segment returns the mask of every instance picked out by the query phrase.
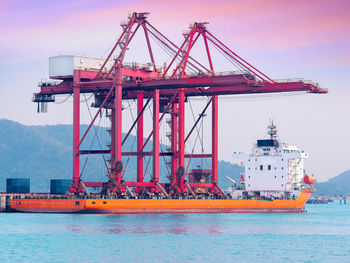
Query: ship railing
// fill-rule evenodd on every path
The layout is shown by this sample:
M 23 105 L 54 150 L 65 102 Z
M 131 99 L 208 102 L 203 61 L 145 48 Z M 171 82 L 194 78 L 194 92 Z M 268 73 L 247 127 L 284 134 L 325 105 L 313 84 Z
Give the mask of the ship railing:
M 275 79 L 274 81 L 278 83 L 282 83 L 295 82 L 302 82 L 306 84 L 310 84 L 317 87 L 319 87 L 321 86 L 317 83 L 310 80 L 306 80 L 302 78 L 289 78 L 285 79 Z
M 56 86 L 60 84 L 61 83 L 63 82 L 60 80 L 53 81 L 51 80 L 42 79 L 39 83 L 38 81 L 38 87 L 52 86 Z
M 124 64 L 123 62 L 123 67 L 126 68 L 137 69 L 145 71 L 153 71 L 153 63 L 144 63 L 146 64 L 131 62 L 125 62 Z M 163 67 L 157 66 L 156 67 L 158 72 L 162 72 L 163 71 Z
M 295 82 L 304 82 L 306 81 L 302 78 L 288 78 L 284 79 L 274 79 L 274 81 L 280 83 Z
M 302 183 L 300 188 L 302 189 L 300 190 L 315 190 L 314 186 L 309 184 Z
M 252 78 L 255 78 L 255 76 L 248 71 L 242 70 L 239 70 L 235 71 L 229 71 L 215 72 L 214 76 L 222 76 L 239 75 L 248 75 Z M 187 73 L 186 71 L 186 76 L 190 77 L 207 76 L 211 74 L 201 73 Z M 167 77 L 170 77 L 170 75 L 167 75 Z M 180 76 L 177 77 L 181 78 Z
M 245 70 L 238 70 L 234 71 L 224 71 L 215 73 L 216 76 L 220 76 L 235 75 L 251 75 L 253 76 L 249 71 Z

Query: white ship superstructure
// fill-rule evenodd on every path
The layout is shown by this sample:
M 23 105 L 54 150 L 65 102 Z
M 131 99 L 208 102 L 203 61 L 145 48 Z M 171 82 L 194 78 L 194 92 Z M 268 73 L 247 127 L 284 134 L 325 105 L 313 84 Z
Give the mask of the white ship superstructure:
M 242 182 L 242 191 L 235 191 L 235 195 L 246 194 L 251 196 L 252 193 L 265 196 L 271 196 L 292 195 L 299 191 L 303 185 L 304 173 L 304 160 L 309 156 L 304 151 L 292 145 L 288 145 L 277 140 L 277 131 L 276 126 L 272 122 L 268 129 L 269 139 L 259 139 L 253 148 L 252 153 L 248 154 L 237 152 L 234 153 L 234 159 L 241 162 L 244 166 L 244 170 L 242 173 L 241 184 Z

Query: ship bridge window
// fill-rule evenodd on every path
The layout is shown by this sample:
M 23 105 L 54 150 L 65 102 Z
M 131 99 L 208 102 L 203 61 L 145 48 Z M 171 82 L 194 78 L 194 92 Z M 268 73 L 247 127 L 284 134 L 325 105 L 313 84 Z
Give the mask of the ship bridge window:
M 263 168 L 263 165 L 260 165 L 260 169 L 262 172 Z

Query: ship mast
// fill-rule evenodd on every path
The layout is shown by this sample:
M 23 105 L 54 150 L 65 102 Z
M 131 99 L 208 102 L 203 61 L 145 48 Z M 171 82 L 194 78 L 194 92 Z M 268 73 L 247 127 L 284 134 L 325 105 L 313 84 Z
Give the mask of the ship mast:
M 268 131 L 269 136 L 270 134 L 270 139 L 273 140 L 277 138 L 277 128 L 274 124 L 273 120 L 271 120 L 271 122 L 269 126 L 267 127 Z

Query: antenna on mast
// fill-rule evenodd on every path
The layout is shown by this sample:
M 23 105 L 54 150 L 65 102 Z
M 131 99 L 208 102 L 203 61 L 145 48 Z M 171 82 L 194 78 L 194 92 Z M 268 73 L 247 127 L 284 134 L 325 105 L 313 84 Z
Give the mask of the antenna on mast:
M 270 125 L 267 127 L 268 131 L 269 136 L 270 134 L 270 139 L 273 140 L 277 138 L 277 128 L 274 124 L 273 120 L 270 120 Z

